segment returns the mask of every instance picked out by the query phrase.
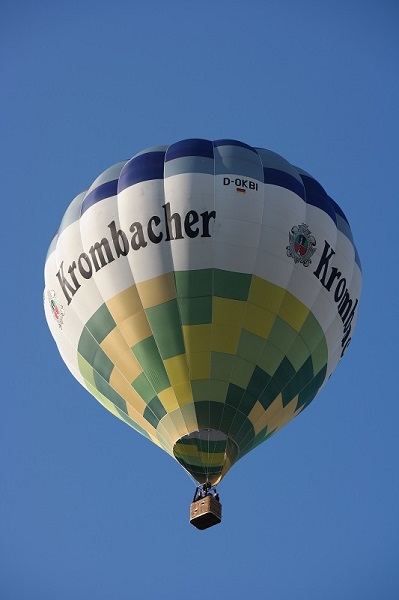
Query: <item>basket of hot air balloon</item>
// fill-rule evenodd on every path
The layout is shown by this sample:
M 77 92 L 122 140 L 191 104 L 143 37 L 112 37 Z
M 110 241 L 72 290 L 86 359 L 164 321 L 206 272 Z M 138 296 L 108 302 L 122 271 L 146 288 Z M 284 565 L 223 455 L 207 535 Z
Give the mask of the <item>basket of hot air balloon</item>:
M 46 260 L 44 303 L 47 321 L 61 355 L 73 375 L 108 410 L 175 458 L 200 486 L 218 485 L 234 463 L 282 428 L 308 406 L 325 383 L 347 349 L 355 327 L 361 287 L 361 267 L 348 221 L 343 212 L 314 178 L 275 153 L 234 140 L 185 139 L 171 145 L 150 148 L 102 173 L 91 186 L 72 201 L 50 246 Z
M 213 526 L 221 522 L 222 514 L 222 508 L 218 494 L 215 489 L 211 494 L 211 484 L 208 482 L 202 486 L 198 486 L 195 493 L 193 501 L 190 506 L 190 523 L 200 530 L 203 530 Z

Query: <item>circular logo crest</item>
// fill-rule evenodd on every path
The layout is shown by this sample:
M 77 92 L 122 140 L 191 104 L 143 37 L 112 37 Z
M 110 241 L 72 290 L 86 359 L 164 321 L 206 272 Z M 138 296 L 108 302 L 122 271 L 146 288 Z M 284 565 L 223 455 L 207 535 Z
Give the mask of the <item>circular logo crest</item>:
M 286 248 L 287 252 L 287 256 L 292 257 L 295 263 L 301 263 L 306 267 L 310 266 L 312 256 L 316 249 L 316 241 L 306 224 L 302 223 L 301 225 L 293 226 L 289 234 L 289 244 Z

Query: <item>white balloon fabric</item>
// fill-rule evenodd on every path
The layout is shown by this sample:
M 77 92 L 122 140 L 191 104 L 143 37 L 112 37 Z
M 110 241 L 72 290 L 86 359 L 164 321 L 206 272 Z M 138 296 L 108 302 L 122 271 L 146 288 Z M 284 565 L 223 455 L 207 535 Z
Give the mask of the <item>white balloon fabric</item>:
M 343 212 L 314 178 L 275 153 L 234 140 L 186 139 L 171 145 L 150 148 L 107 170 L 71 203 L 50 246 L 46 262 L 44 302 L 47 321 L 61 355 L 71 372 L 108 410 L 168 452 L 199 482 L 219 483 L 233 463 L 283 427 L 312 401 L 348 348 L 355 326 L 361 287 L 361 268 L 349 224 Z

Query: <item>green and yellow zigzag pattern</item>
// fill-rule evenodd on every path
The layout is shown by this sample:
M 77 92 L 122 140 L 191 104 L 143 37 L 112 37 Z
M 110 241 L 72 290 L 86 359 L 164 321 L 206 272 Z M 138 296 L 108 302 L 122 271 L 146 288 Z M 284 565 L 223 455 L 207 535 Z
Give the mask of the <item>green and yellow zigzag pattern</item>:
M 312 401 L 325 378 L 328 353 L 324 332 L 310 310 L 286 290 L 256 276 L 213 269 L 169 273 L 130 287 L 104 303 L 86 323 L 78 344 L 78 365 L 89 390 L 110 411 L 175 457 L 197 481 L 218 483 L 235 461 L 280 429 Z M 218 432 L 215 439 L 194 433 L 207 431 Z

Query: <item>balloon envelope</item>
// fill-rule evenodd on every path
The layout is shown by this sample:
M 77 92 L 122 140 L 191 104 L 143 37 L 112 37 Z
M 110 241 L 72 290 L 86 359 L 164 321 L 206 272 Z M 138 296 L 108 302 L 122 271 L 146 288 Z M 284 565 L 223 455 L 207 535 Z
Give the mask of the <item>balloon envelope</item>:
M 62 357 L 73 375 L 112 413 L 169 453 L 199 482 L 218 483 L 236 461 L 280 429 L 311 402 L 342 357 L 353 335 L 361 286 L 360 263 L 346 216 L 315 179 L 273 152 L 233 140 L 187 139 L 168 146 L 148 148 L 127 161 L 114 165 L 97 178 L 89 189 L 76 197 L 67 210 L 46 258 L 44 304 L 47 321 Z

